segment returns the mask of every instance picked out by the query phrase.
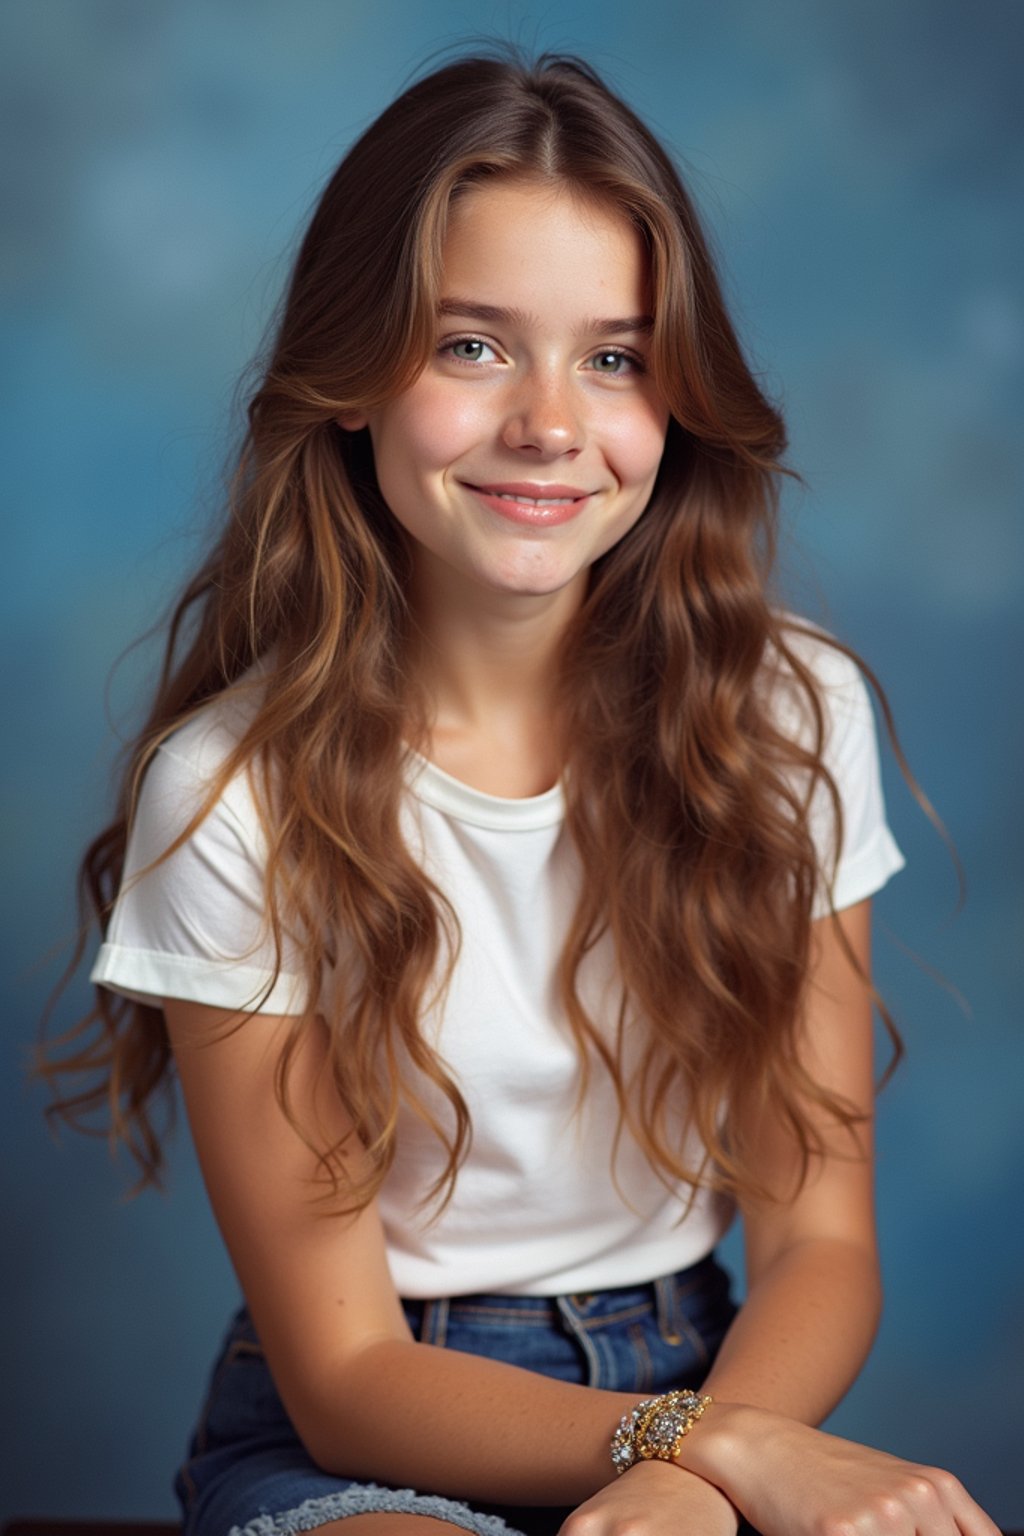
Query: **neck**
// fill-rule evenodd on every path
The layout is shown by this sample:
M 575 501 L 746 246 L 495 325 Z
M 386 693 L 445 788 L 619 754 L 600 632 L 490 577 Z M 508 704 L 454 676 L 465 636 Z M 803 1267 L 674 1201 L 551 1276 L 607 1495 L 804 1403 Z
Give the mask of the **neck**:
M 580 585 L 537 596 L 514 593 L 491 593 L 485 606 L 479 602 L 479 592 L 453 591 L 433 595 L 417 583 L 414 590 L 414 653 L 409 660 L 428 702 L 435 729 L 504 734 L 517 719 L 532 728 L 553 718 L 553 684 L 562 638 L 583 597 Z

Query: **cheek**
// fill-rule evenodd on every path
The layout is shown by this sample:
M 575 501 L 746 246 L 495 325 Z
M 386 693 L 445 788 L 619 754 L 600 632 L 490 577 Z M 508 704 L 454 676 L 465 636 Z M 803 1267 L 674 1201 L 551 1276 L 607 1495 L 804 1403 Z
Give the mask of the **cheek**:
M 664 449 L 668 422 L 668 413 L 656 405 L 646 403 L 631 411 L 618 413 L 610 422 L 605 437 L 606 453 L 620 483 L 625 486 L 641 486 L 653 481 L 658 469 Z
M 478 440 L 482 429 L 481 402 L 447 394 L 441 390 L 425 388 L 411 390 L 406 397 L 395 404 L 377 437 L 375 447 L 384 462 L 403 463 L 410 470 L 428 473 L 443 470 L 456 460 Z

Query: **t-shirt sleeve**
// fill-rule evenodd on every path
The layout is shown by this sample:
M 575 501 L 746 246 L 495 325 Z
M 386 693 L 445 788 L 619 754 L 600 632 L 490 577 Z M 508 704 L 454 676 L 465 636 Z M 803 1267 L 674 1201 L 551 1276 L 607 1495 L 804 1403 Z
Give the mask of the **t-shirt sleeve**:
M 265 849 L 250 785 L 245 774 L 231 780 L 207 816 L 181 846 L 165 859 L 160 858 L 204 802 L 218 758 L 214 733 L 204 732 L 194 723 L 160 747 L 145 774 L 128 843 L 124 876 L 107 933 L 90 976 L 93 982 L 144 1003 L 167 996 L 223 1008 L 285 1014 L 302 1012 L 308 993 L 298 967 L 294 944 L 283 941 L 280 973 L 275 976 L 275 948 L 265 920 L 264 881 Z
M 821 686 L 825 713 L 824 761 L 835 782 L 842 810 L 842 845 L 836 850 L 835 819 L 831 800 L 824 785 L 817 786 L 810 809 L 810 825 L 818 856 L 819 879 L 812 911 L 814 918 L 829 912 L 829 890 L 836 911 L 853 905 L 877 893 L 905 863 L 887 821 L 881 779 L 877 737 L 870 695 L 859 669 L 851 659 L 819 640 L 807 657 Z

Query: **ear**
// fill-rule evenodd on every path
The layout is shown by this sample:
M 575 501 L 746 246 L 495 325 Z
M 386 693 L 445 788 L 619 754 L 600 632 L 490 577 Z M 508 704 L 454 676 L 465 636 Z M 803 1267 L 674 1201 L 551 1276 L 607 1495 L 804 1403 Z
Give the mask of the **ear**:
M 355 410 L 342 412 L 336 419 L 338 424 L 346 431 L 359 431 L 368 425 L 368 414 Z

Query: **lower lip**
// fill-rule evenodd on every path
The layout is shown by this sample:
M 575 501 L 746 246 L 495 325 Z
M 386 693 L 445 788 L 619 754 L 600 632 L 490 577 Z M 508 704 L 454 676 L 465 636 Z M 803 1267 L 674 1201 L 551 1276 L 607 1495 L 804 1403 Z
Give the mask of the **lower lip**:
M 470 488 L 483 504 L 506 520 L 522 525 L 538 527 L 549 527 L 563 524 L 578 515 L 590 498 L 585 495 L 568 502 L 551 505 L 539 505 L 511 500 L 489 493 L 471 485 Z

